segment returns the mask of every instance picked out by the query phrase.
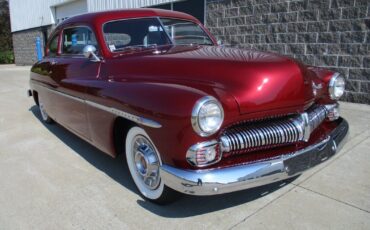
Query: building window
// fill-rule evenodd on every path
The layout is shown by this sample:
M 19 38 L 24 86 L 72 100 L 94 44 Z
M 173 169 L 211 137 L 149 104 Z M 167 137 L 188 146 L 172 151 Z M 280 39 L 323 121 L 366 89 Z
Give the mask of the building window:
M 153 8 L 171 10 L 183 12 L 191 15 L 198 19 L 200 22 L 204 23 L 205 19 L 205 0 L 185 0 L 187 1 L 182 1 L 165 4 L 153 6 L 148 7 Z
M 150 8 L 154 8 L 159 9 L 172 10 L 172 7 L 173 3 L 167 3 L 169 4 L 164 4 L 152 6 L 148 7 Z
M 183 12 L 191 15 L 198 19 L 200 22 L 204 23 L 205 11 L 205 4 L 204 0 L 189 0 L 185 1 L 182 1 L 173 3 L 173 10 Z
M 65 17 L 63 18 L 58 18 L 57 20 L 57 24 L 58 24 L 69 18 L 70 17 Z

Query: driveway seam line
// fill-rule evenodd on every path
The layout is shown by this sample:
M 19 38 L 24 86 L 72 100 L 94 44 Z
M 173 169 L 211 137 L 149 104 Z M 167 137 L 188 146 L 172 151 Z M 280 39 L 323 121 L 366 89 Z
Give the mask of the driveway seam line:
M 331 161 L 327 163 L 327 165 L 315 172 L 302 181 L 296 184 L 293 182 L 291 183 L 298 186 L 300 185 L 309 179 L 313 176 L 320 172 L 324 169 L 325 169 L 332 164 L 352 150 L 354 149 L 352 148 L 349 149 L 344 152 L 343 152 L 341 156 L 339 156 Z M 367 140 L 370 136 L 368 134 L 364 139 L 360 140 L 356 145 L 358 146 L 359 145 L 363 142 Z M 361 132 L 360 136 L 362 134 Z M 365 130 L 364 132 L 366 132 Z
M 324 167 L 313 174 L 298 184 L 290 183 L 294 186 L 286 192 L 287 193 L 282 194 L 265 205 L 258 209 L 256 211 L 249 215 L 239 222 L 230 227 L 229 230 L 233 229 L 237 226 L 244 222 L 248 219 L 256 214 L 280 198 L 288 193 L 292 190 L 297 187 L 299 187 L 308 191 L 310 191 L 314 193 L 328 198 L 341 203 L 360 210 L 365 212 L 370 213 L 369 211 L 363 209 L 353 205 L 336 199 L 314 191 L 301 186 L 300 184 L 301 184 L 324 169 L 330 165 L 334 162 L 335 162 L 350 151 L 352 150 L 352 148 L 347 150 L 343 153 L 343 154 L 332 161 Z M 368 135 L 361 140 L 356 144 L 358 145 L 365 141 L 369 138 L 369 135 Z M 360 135 L 367 131 L 365 131 L 358 135 Z
M 352 204 L 340 200 L 329 196 L 319 192 L 313 190 L 305 187 L 303 187 L 299 185 L 296 186 L 298 187 L 314 193 L 321 196 L 328 198 L 335 201 L 346 205 L 357 209 L 363 211 L 367 213 L 370 213 L 370 211 L 367 210 L 356 206 Z

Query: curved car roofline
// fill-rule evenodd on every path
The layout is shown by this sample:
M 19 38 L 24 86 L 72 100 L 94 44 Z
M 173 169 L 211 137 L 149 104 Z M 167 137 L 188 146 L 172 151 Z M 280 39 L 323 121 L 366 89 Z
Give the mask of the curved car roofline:
M 57 27 L 61 27 L 67 24 L 70 24 L 84 22 L 95 22 L 99 21 L 102 22 L 114 20 L 119 19 L 138 18 L 143 17 L 170 17 L 184 19 L 199 22 L 196 18 L 188 14 L 180 12 L 168 10 L 148 8 L 140 8 L 138 9 L 111 10 L 96 12 L 88 13 L 75 16 L 68 19 L 60 23 Z

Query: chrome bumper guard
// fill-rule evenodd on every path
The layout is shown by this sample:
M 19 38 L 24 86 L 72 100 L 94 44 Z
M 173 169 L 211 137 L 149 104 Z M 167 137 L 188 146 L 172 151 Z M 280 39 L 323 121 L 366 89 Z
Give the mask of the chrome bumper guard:
M 332 131 L 328 137 L 320 142 L 298 151 L 269 160 L 231 167 L 219 169 L 191 170 L 183 170 L 167 165 L 162 165 L 160 169 L 160 174 L 162 179 L 167 186 L 177 191 L 188 194 L 195 195 L 213 195 L 227 193 L 246 189 L 260 186 L 283 180 L 298 175 L 307 170 L 325 161 L 333 156 L 341 147 L 344 143 L 349 129 L 348 124 L 343 118 L 339 118 L 337 127 Z

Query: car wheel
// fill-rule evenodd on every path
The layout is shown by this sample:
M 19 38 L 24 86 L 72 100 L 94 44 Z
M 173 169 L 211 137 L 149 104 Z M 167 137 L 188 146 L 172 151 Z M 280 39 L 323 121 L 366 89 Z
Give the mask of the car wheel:
M 41 115 L 42 119 L 45 123 L 49 123 L 49 124 L 53 123 L 53 121 L 49 116 L 46 111 L 45 108 L 44 104 L 41 101 L 39 104 L 39 108 Z
M 161 179 L 159 167 L 162 163 L 158 152 L 153 143 L 147 134 L 142 128 L 136 127 L 132 127 L 129 131 L 126 138 L 126 158 L 129 170 L 133 180 L 142 197 L 150 201 L 160 204 L 164 204 L 172 202 L 178 197 L 178 193 L 165 185 Z

